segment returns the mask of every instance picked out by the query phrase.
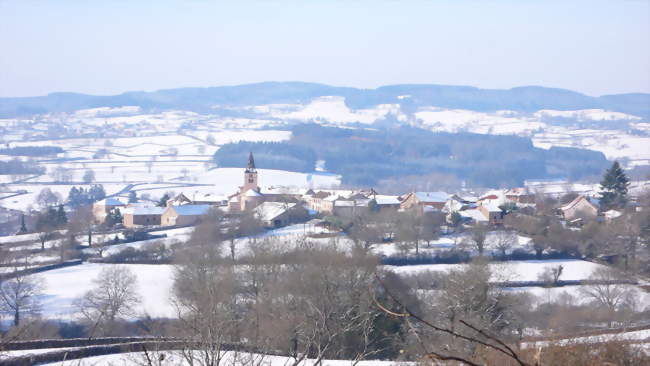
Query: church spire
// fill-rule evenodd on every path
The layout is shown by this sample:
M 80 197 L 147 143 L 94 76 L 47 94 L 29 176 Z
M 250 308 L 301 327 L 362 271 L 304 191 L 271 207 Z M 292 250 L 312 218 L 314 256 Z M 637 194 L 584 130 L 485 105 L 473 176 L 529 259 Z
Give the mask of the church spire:
M 253 172 L 256 170 L 255 165 L 253 154 L 254 153 L 250 152 L 249 155 L 248 163 L 246 171 L 249 172 Z

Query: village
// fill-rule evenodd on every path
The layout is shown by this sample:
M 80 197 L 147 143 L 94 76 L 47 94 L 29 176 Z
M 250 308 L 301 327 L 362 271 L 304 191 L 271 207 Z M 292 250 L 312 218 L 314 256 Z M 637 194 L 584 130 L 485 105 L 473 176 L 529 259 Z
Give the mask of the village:
M 122 219 L 123 226 L 132 229 L 152 227 L 179 227 L 196 225 L 212 208 L 233 216 L 247 212 L 252 213 L 268 230 L 312 219 L 333 216 L 350 219 L 368 212 L 412 212 L 419 216 L 428 215 L 442 215 L 441 225 L 448 233 L 453 225 L 502 227 L 508 214 L 513 213 L 534 216 L 536 211 L 536 202 L 541 199 L 565 199 L 565 203 L 557 203 L 552 212 L 567 226 L 579 227 L 592 220 L 609 222 L 623 215 L 624 210 L 641 210 L 634 195 L 626 208 L 601 210 L 596 193 L 587 194 L 564 191 L 560 193 L 535 192 L 532 188 L 522 187 L 486 191 L 478 196 L 473 193 L 421 192 L 409 192 L 402 195 L 383 195 L 372 189 L 319 189 L 278 186 L 260 187 L 253 153 L 250 154 L 243 176 L 243 184 L 236 193 L 228 196 L 206 193 L 182 192 L 173 197 L 163 197 L 164 204 L 150 202 L 128 203 L 127 198 L 111 197 L 93 203 L 92 211 L 97 224 L 104 223 L 109 215 L 117 213 Z M 643 192 L 645 182 L 639 187 L 635 187 L 635 192 Z

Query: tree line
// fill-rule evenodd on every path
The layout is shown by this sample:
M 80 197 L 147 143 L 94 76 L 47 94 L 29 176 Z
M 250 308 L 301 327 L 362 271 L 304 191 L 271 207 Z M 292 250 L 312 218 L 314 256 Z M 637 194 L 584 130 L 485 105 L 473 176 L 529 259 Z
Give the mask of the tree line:
M 215 163 L 220 167 L 244 166 L 248 152 L 252 150 L 258 161 L 258 167 L 263 168 L 313 172 L 316 160 L 324 160 L 327 171 L 342 175 L 344 184 L 357 185 L 374 185 L 383 180 L 402 176 L 426 176 L 434 173 L 451 175 L 472 185 L 484 187 L 519 186 L 527 179 L 554 178 L 580 179 L 597 175 L 608 163 L 602 153 L 574 148 L 556 147 L 546 150 L 534 147 L 530 139 L 516 136 L 434 132 L 411 127 L 386 127 L 375 129 L 346 129 L 309 124 L 293 126 L 291 140 L 284 142 L 242 142 L 226 144 L 214 154 Z

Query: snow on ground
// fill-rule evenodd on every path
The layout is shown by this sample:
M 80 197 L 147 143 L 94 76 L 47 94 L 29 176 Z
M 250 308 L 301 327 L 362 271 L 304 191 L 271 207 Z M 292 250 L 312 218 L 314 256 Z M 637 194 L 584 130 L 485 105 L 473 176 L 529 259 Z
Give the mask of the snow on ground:
M 574 119 L 581 121 L 605 121 L 628 120 L 641 120 L 641 118 L 633 115 L 617 112 L 608 111 L 601 109 L 586 109 L 584 110 L 565 111 L 553 110 L 540 110 L 533 115 L 536 117 L 542 119 L 546 117 L 558 117 Z
M 26 212 L 31 208 L 37 209 L 36 199 L 38 195 L 43 189 L 48 188 L 53 192 L 61 197 L 62 200 L 66 200 L 70 190 L 73 186 L 89 189 L 90 185 L 79 184 L 75 185 L 67 184 L 21 184 L 13 185 L 13 184 L 7 188 L 14 192 L 25 191 L 26 193 L 3 199 L 0 199 L 0 207 L 22 211 Z M 118 192 L 125 187 L 125 184 L 105 184 L 103 185 L 107 195 L 111 195 Z
M 529 135 L 535 131 L 543 128 L 547 125 L 541 122 L 512 111 L 499 111 L 492 113 L 488 113 L 454 109 L 447 109 L 435 107 L 422 107 L 415 114 L 419 126 L 436 131 L 457 132 L 464 131 L 487 134 L 520 134 Z
M 141 249 L 152 243 L 159 243 L 164 244 L 168 247 L 175 244 L 186 242 L 189 238 L 195 227 L 186 227 L 184 228 L 179 228 L 168 230 L 163 229 L 149 233 L 153 235 L 160 235 L 164 234 L 168 236 L 166 237 L 133 242 L 107 246 L 103 252 L 104 256 L 112 255 L 128 248 Z M 85 248 L 84 252 L 91 255 L 96 253 L 96 249 L 92 248 Z M 116 234 L 110 234 L 105 237 L 110 240 Z
M 479 254 L 470 246 L 464 244 L 464 238 L 470 234 L 452 234 L 443 236 L 428 243 L 421 241 L 418 250 L 419 254 L 424 256 L 436 254 L 438 252 L 456 248 L 467 250 L 474 256 Z M 372 252 L 381 256 L 392 256 L 415 255 L 416 251 L 413 244 L 406 250 L 398 243 L 377 243 L 372 245 Z M 530 251 L 531 238 L 520 235 L 516 235 L 515 241 L 513 243 L 512 247 L 506 250 L 506 254 L 510 254 L 514 250 L 525 250 Z M 486 254 L 490 253 L 495 256 L 499 256 L 502 252 L 496 247 L 497 239 L 497 232 L 491 232 L 486 235 L 485 244 Z
M 564 302 L 571 303 L 578 305 L 584 304 L 592 300 L 583 293 L 584 286 L 571 286 L 553 287 L 547 288 L 531 286 L 532 287 L 522 287 L 506 288 L 510 293 L 525 293 L 533 296 L 535 300 L 534 303 L 535 306 L 546 303 Z M 618 285 L 628 290 L 637 297 L 637 309 L 640 311 L 646 308 L 650 307 L 650 293 L 644 291 L 637 286 L 631 285 Z
M 319 172 L 309 173 L 302 173 L 279 170 L 263 169 L 258 169 L 258 180 L 262 186 L 282 186 L 308 188 L 330 188 L 337 187 L 340 183 L 341 176 L 337 175 Z M 198 182 L 213 182 L 215 186 L 214 194 L 232 194 L 242 184 L 243 168 L 217 168 L 197 175 Z
M 142 364 L 145 359 L 143 353 L 129 353 L 125 354 L 120 354 L 90 357 L 82 360 L 75 360 L 56 363 L 50 365 L 55 366 L 133 366 Z M 229 351 L 223 357 L 222 364 L 236 366 L 288 366 L 293 364 L 294 359 L 287 357 L 245 353 Z M 334 360 L 322 360 L 319 366 L 363 366 L 392 366 L 402 365 L 415 366 L 414 362 L 402 362 L 374 360 L 370 361 Z M 172 351 L 163 351 L 165 362 L 163 365 L 189 365 L 178 352 Z M 306 359 L 298 365 L 303 366 L 316 366 L 316 360 L 311 359 Z M 155 353 L 153 357 L 158 359 L 160 355 Z
M 588 279 L 591 274 L 596 268 L 603 267 L 603 265 L 581 260 L 568 260 L 532 260 L 500 262 L 493 262 L 489 264 L 490 268 L 493 273 L 492 281 L 503 281 L 504 278 L 513 281 L 537 281 L 540 275 L 545 271 L 563 265 L 563 271 L 560 280 L 581 280 Z M 429 272 L 446 272 L 463 268 L 469 264 L 429 264 L 427 265 L 395 266 L 385 266 L 385 268 L 401 275 L 407 275 L 420 274 Z
M 102 269 L 113 265 L 107 264 L 84 263 L 84 264 L 57 269 L 33 275 L 42 278 L 45 282 L 45 288 L 41 299 L 43 315 L 50 319 L 70 319 L 75 317 L 77 310 L 74 302 L 93 287 L 93 281 L 99 274 Z M 170 299 L 173 270 L 173 265 L 157 265 L 129 264 L 123 265 L 136 275 L 138 291 L 143 301 L 135 308 L 138 315 L 148 314 L 153 317 L 173 317 L 176 313 Z
M 522 344 L 522 347 L 529 347 L 533 346 L 540 347 L 545 347 L 552 344 L 563 345 L 577 343 L 596 343 L 614 341 L 638 341 L 646 343 L 650 341 L 650 329 L 634 331 L 590 336 L 578 337 L 553 341 L 549 341 L 527 342 Z
M 274 112 L 273 117 L 282 119 L 306 121 L 319 120 L 334 123 L 353 123 L 357 122 L 361 123 L 370 124 L 385 117 L 388 113 L 398 114 L 400 110 L 399 104 L 380 104 L 371 109 L 367 109 L 351 110 L 345 103 L 345 98 L 337 96 L 324 96 L 312 100 L 311 103 L 299 110 L 287 113 L 279 113 L 274 109 L 268 109 Z

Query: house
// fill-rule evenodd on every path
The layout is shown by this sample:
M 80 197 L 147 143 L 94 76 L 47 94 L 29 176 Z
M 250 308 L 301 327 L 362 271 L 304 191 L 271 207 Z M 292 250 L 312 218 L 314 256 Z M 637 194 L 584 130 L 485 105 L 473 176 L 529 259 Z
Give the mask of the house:
M 287 225 L 292 222 L 292 211 L 298 206 L 294 203 L 270 202 L 264 202 L 253 209 L 255 215 L 266 227 L 275 228 Z
M 168 207 L 173 205 L 177 206 L 179 205 L 192 204 L 192 200 L 189 199 L 184 193 L 180 193 L 175 197 L 171 199 L 167 200 L 166 205 Z
M 488 224 L 488 219 L 482 211 L 478 209 L 467 209 L 469 210 L 458 211 L 458 215 L 459 214 L 463 223 L 476 224 Z
M 380 210 L 388 209 L 392 209 L 396 210 L 400 208 L 401 202 L 398 196 L 382 195 L 376 194 L 370 197 L 375 200 L 375 201 Z
M 515 188 L 510 189 L 505 192 L 505 197 L 510 200 L 517 203 L 528 204 L 535 203 L 535 195 L 531 192 L 525 187 L 521 187 Z
M 503 219 L 504 215 L 497 201 L 491 201 L 493 202 L 484 203 L 478 206 L 478 210 L 483 214 L 487 221 L 491 225 L 499 225 L 503 224 Z
M 367 211 L 370 199 L 366 198 L 361 198 L 358 196 L 354 196 L 358 198 L 352 199 L 343 199 L 341 198 L 335 201 L 334 200 L 333 213 L 334 215 L 346 217 L 352 217 L 359 213 L 363 211 Z
M 560 207 L 559 210 L 560 214 L 565 220 L 570 221 L 574 221 L 575 219 L 590 218 L 595 218 L 598 214 L 599 207 L 598 205 L 598 201 L 594 199 L 584 195 L 579 195 L 569 203 Z
M 421 214 L 431 210 L 440 211 L 443 209 L 449 197 L 448 193 L 442 192 L 411 192 L 401 200 L 400 208 L 404 210 L 415 209 Z
M 125 227 L 131 228 L 143 226 L 148 226 L 161 225 L 161 217 L 165 209 L 166 208 L 151 205 L 141 204 L 131 205 L 125 208 L 122 214 L 123 218 L 123 223 Z
M 325 191 L 319 191 L 310 195 L 306 195 L 304 198 L 309 208 L 314 211 L 329 214 L 333 214 L 334 202 L 340 197 L 329 192 Z
M 161 217 L 161 224 L 164 226 L 186 226 L 195 224 L 199 222 L 202 216 L 208 213 L 212 206 L 203 204 L 205 205 L 190 205 L 170 206 L 166 208 Z
M 100 222 L 104 222 L 106 217 L 113 209 L 118 208 L 122 209 L 122 208 L 126 207 L 126 204 L 116 198 L 106 198 L 102 200 L 94 203 L 92 209 L 93 215 L 96 221 Z

